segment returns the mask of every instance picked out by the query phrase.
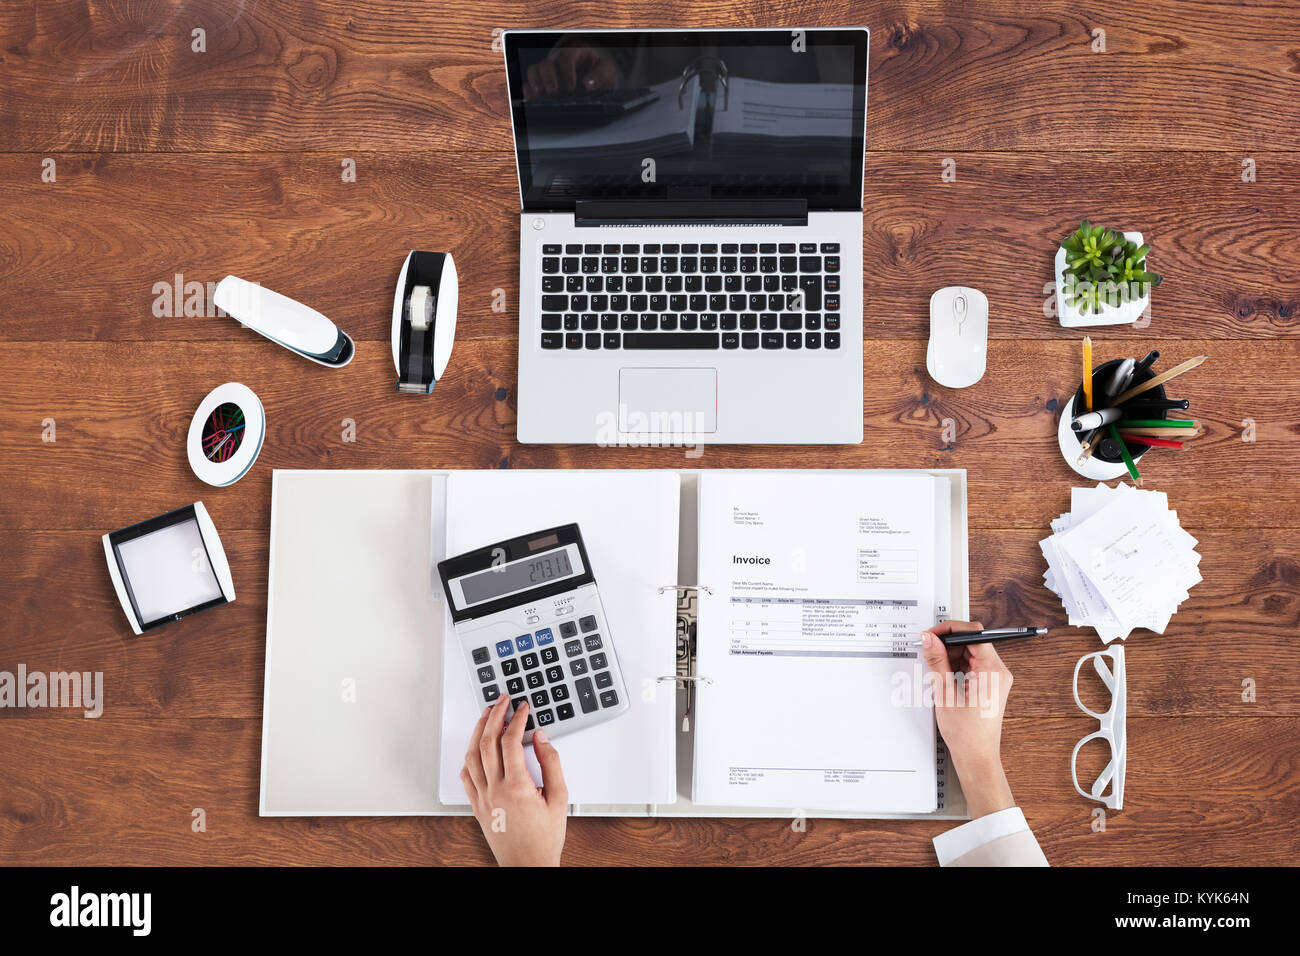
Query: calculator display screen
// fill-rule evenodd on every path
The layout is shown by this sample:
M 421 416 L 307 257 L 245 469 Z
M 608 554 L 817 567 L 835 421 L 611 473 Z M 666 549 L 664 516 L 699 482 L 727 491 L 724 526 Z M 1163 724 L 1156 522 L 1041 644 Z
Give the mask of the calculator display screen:
M 510 594 L 578 575 L 570 559 L 568 548 L 560 548 L 461 578 L 459 582 L 465 602 L 469 605 L 477 604 Z

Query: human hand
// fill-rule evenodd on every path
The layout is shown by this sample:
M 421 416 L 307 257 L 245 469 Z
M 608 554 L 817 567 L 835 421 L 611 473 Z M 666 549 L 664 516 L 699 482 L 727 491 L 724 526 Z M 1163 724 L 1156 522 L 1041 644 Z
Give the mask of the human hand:
M 936 721 L 959 776 L 973 819 L 1015 805 L 1001 764 L 1000 745 L 1002 721 L 1013 678 L 991 643 L 946 647 L 938 636 L 956 631 L 982 630 L 979 622 L 947 621 L 921 633 L 922 649 L 933 683 Z
M 522 740 L 530 709 L 526 701 L 520 704 L 507 727 L 504 721 L 510 698 L 502 695 L 493 706 L 486 708 L 473 730 L 460 776 L 475 816 L 498 863 L 503 866 L 559 866 L 566 830 L 568 794 L 557 751 L 539 728 L 531 741 L 542 772 L 543 786 L 536 787 L 526 765 Z
M 576 45 L 553 48 L 545 58 L 527 69 L 523 91 L 525 100 L 575 91 L 592 92 L 612 87 L 616 81 L 617 73 L 614 63 L 604 52 L 586 45 Z

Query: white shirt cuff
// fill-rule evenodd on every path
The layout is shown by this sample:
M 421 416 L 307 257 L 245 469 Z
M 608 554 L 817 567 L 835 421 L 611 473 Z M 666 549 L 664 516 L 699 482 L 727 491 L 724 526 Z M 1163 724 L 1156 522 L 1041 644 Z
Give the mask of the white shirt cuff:
M 940 866 L 946 866 L 978 847 L 1009 835 L 1030 829 L 1020 808 L 1012 807 L 988 814 L 936 836 L 933 842 Z

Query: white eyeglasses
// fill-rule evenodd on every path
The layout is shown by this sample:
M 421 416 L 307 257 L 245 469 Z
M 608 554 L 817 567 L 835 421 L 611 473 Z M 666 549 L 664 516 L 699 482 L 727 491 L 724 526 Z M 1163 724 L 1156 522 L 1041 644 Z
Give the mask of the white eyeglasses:
M 1099 721 L 1101 729 L 1081 739 L 1074 749 L 1071 760 L 1072 777 L 1077 792 L 1112 809 L 1122 809 L 1126 759 L 1126 679 L 1124 646 L 1118 645 L 1083 656 L 1076 664 L 1073 681 L 1074 698 L 1079 708 Z M 1082 747 L 1090 741 L 1099 738 L 1109 742 L 1111 754 L 1110 761 L 1093 784 L 1090 794 L 1080 787 L 1077 774 L 1077 757 Z M 1102 713 L 1095 713 L 1080 700 L 1078 684 L 1081 667 L 1091 659 L 1096 672 L 1110 693 L 1111 701 L 1109 709 Z M 1104 658 L 1111 658 L 1109 666 Z

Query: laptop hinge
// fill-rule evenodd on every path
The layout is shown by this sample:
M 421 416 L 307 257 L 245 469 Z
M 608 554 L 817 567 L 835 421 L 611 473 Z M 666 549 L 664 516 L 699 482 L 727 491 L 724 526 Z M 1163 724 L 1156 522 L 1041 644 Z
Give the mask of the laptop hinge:
M 808 221 L 808 205 L 805 199 L 737 200 L 713 199 L 661 199 L 657 200 L 578 200 L 575 205 L 575 224 L 579 226 L 738 224 L 806 226 Z

